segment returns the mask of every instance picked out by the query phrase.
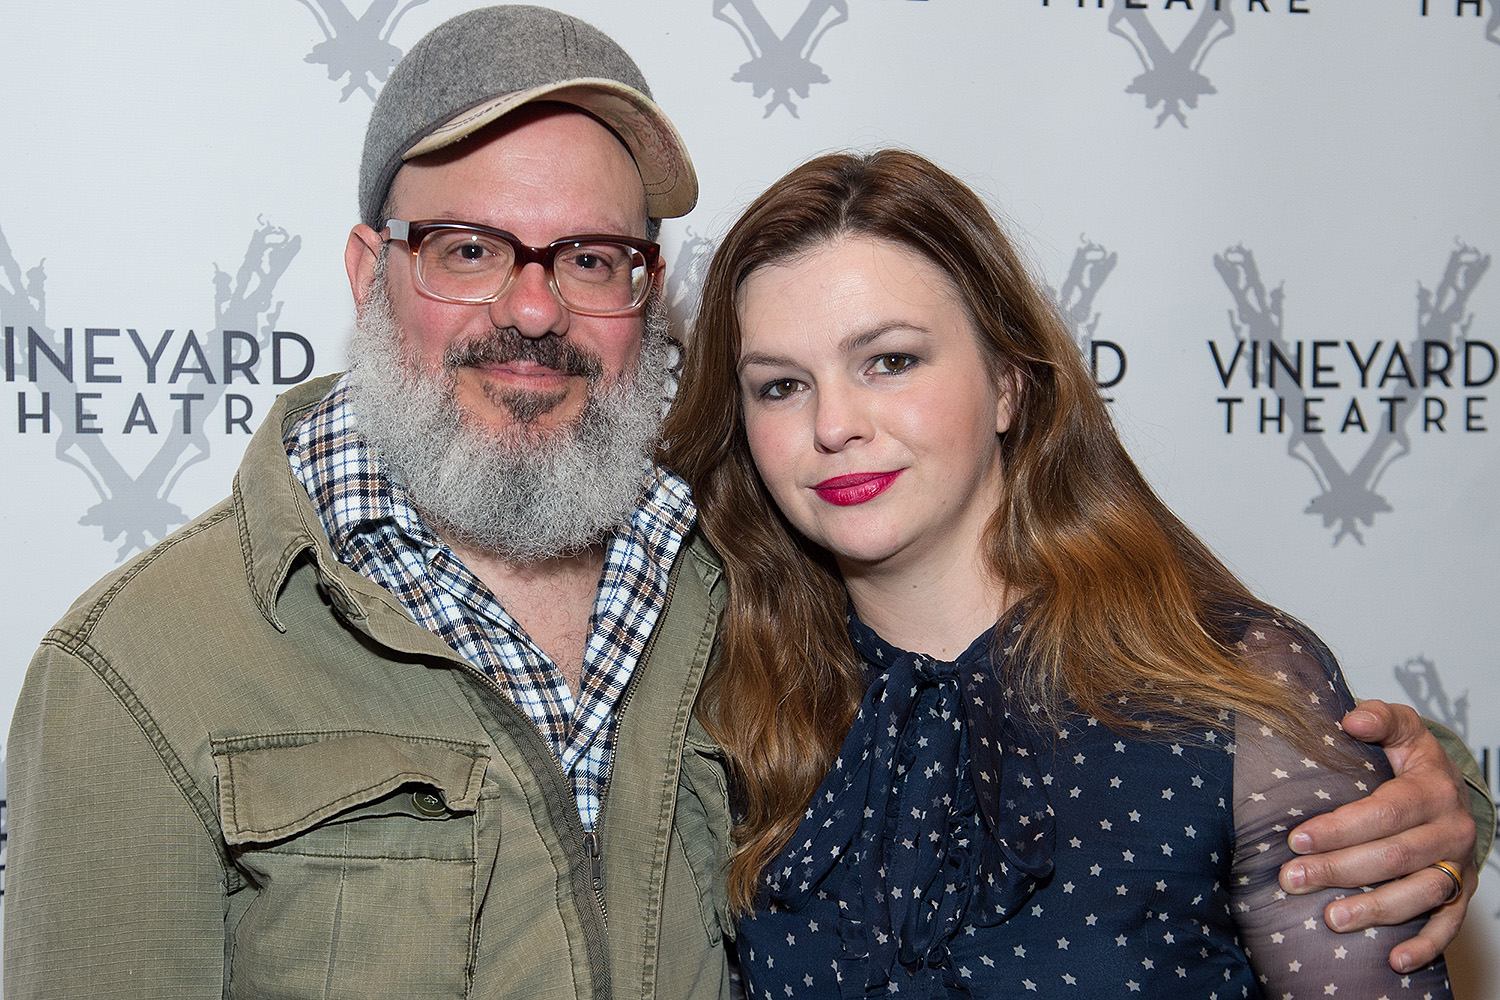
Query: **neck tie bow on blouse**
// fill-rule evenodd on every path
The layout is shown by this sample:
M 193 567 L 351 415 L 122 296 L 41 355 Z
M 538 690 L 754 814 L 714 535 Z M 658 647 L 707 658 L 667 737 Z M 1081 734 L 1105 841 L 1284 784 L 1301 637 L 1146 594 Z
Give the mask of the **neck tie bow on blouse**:
M 1011 721 L 991 657 L 991 633 L 981 637 L 955 662 L 894 649 L 855 619 L 850 622 L 851 638 L 875 675 L 837 763 L 815 795 L 795 835 L 764 875 L 767 901 L 778 909 L 799 910 L 813 894 L 828 894 L 839 901 L 844 950 L 839 975 L 843 996 L 884 995 L 893 981 L 909 996 L 908 982 L 935 995 L 968 995 L 949 964 L 947 943 L 967 924 L 987 927 L 1013 914 L 1052 867 L 1054 825 L 1025 728 Z

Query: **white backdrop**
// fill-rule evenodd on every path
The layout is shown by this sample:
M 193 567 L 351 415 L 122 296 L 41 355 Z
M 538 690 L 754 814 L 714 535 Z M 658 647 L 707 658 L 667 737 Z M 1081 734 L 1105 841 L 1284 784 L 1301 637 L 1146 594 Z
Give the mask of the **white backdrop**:
M 1263 595 L 1308 620 L 1338 652 L 1358 695 L 1408 701 L 1465 734 L 1488 767 L 1500 766 L 1500 703 L 1490 700 L 1500 589 L 1500 379 L 1500 275 L 1487 272 L 1500 243 L 1500 9 L 1490 0 L 556 0 L 615 36 L 636 58 L 691 147 L 703 186 L 699 209 L 663 229 L 678 313 L 691 309 L 695 261 L 751 197 L 791 166 L 822 150 L 897 144 L 926 153 L 973 184 L 1010 223 L 1073 316 L 1132 451 L 1162 495 Z M 11 571 L 3 578 L 6 654 L 0 664 L 0 718 L 8 717 L 31 652 L 46 629 L 90 582 L 224 495 L 248 434 L 284 383 L 340 368 L 352 308 L 342 267 L 364 122 L 389 65 L 426 30 L 472 4 L 466 0 L 9 1 L 0 8 L 0 316 L 6 354 L 0 416 Z M 1462 995 L 1500 996 L 1500 873 L 1490 870 L 1452 965 Z

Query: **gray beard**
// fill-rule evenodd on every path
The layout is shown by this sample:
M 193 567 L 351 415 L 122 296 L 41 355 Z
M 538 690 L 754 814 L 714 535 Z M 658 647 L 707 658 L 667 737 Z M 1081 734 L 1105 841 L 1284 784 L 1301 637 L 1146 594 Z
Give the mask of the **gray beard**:
M 641 358 L 636 370 L 605 386 L 599 360 L 554 336 L 523 344 L 516 332 L 497 330 L 489 337 L 448 350 L 441 372 L 428 375 L 405 347 L 388 298 L 383 254 L 373 284 L 358 317 L 350 346 L 350 398 L 359 431 L 429 525 L 442 536 L 520 564 L 574 555 L 597 544 L 632 520 L 661 427 L 670 362 L 666 312 L 655 299 L 649 306 Z M 543 429 L 534 422 L 562 399 L 534 393 L 508 393 L 491 400 L 511 412 L 511 425 L 498 431 L 474 421 L 456 400 L 455 366 L 467 358 L 504 352 L 506 343 L 513 350 L 542 352 L 547 363 L 585 376 L 588 386 L 588 401 L 579 416 L 565 425 Z

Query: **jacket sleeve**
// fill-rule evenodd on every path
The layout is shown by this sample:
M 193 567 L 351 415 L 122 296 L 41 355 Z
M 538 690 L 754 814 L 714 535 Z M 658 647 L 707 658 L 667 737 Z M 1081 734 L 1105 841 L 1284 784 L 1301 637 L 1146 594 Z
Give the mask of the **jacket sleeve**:
M 1495 804 L 1488 790 L 1484 775 L 1472 753 L 1459 736 L 1435 721 L 1424 718 L 1423 722 L 1437 739 L 1449 757 L 1460 767 L 1469 793 L 1470 807 L 1476 826 L 1476 842 L 1475 849 L 1476 867 L 1482 871 L 1492 847 L 1496 832 L 1497 814 Z
M 4 995 L 14 1000 L 57 997 L 144 998 L 222 997 L 225 964 L 226 868 L 203 817 L 204 802 L 144 706 L 107 666 L 91 657 L 86 645 L 67 653 L 55 644 L 55 632 L 33 659 L 13 719 L 7 754 L 10 832 L 4 923 Z

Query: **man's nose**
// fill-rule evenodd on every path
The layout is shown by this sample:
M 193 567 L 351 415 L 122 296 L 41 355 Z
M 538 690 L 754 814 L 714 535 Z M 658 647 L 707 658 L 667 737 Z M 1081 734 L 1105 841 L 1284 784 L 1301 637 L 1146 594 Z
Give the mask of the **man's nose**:
M 566 333 L 571 315 L 552 292 L 545 269 L 538 263 L 528 263 L 514 277 L 508 289 L 489 306 L 491 319 L 497 328 L 511 327 L 527 338 L 535 338 Z

